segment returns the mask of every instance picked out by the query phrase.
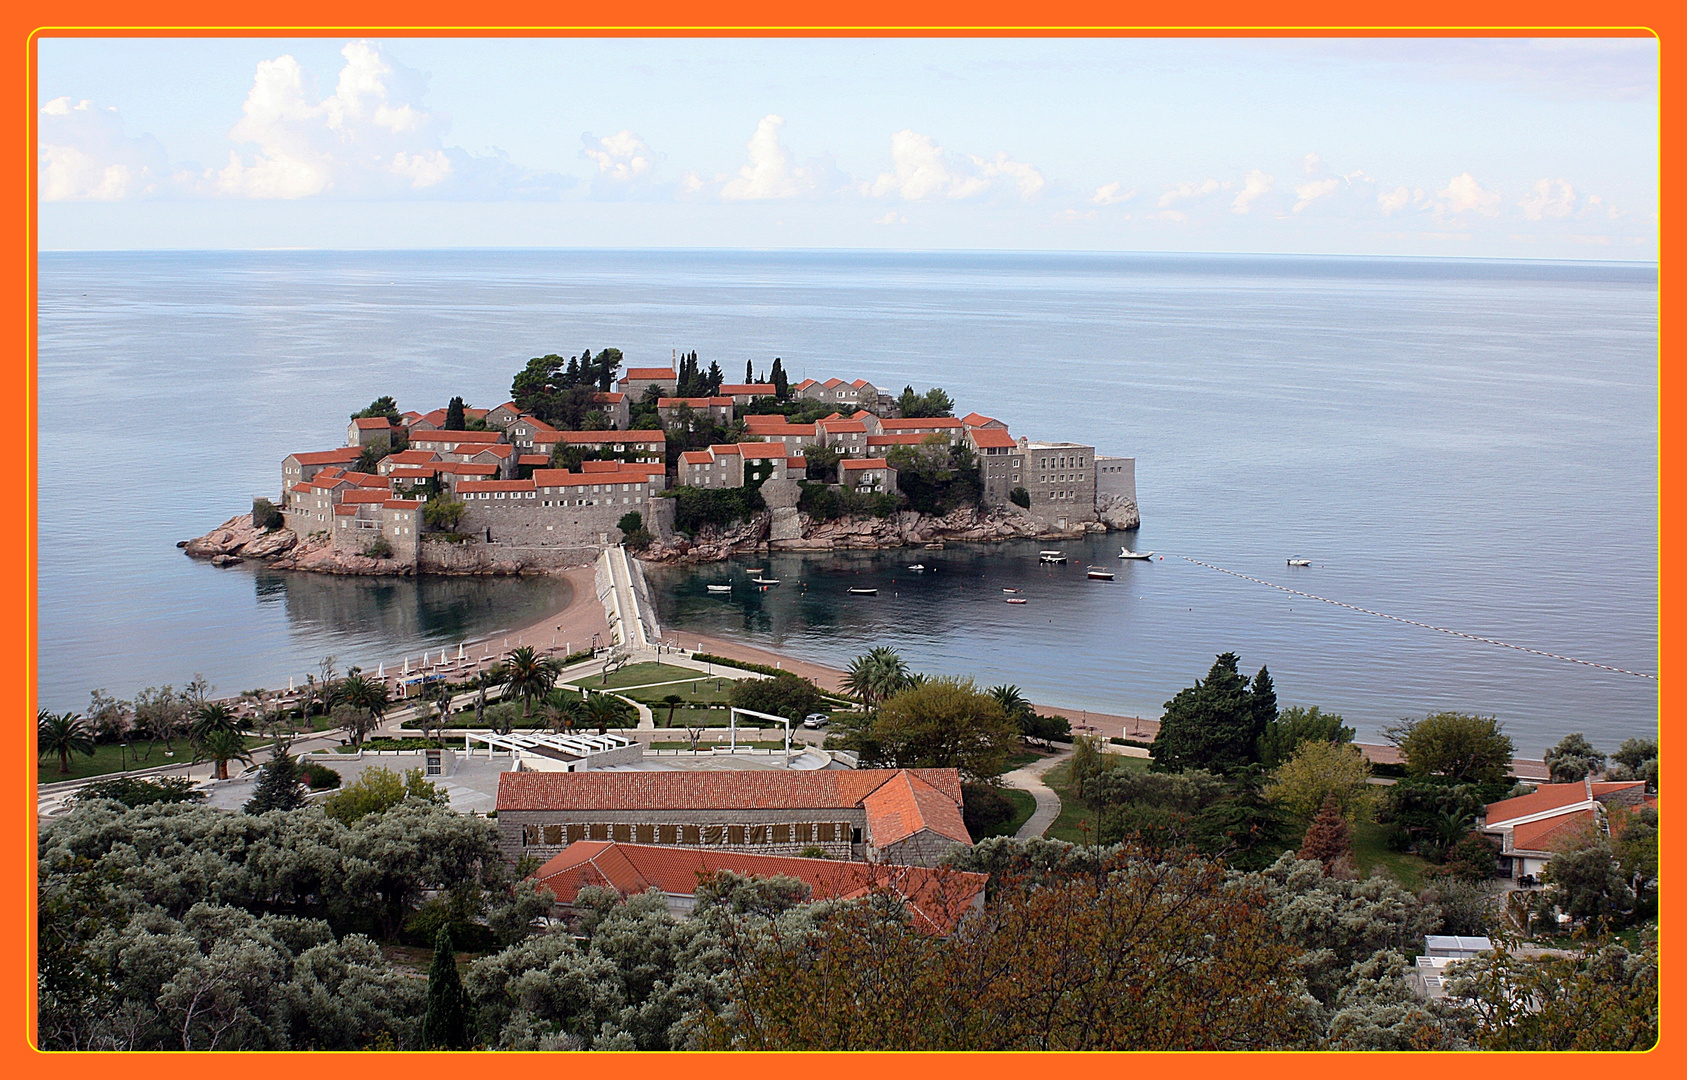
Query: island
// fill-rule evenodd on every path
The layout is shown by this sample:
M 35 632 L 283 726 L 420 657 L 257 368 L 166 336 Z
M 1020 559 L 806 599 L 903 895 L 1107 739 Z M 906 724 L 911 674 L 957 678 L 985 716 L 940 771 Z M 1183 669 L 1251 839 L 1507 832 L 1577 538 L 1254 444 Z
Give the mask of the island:
M 1101 455 L 1089 444 L 1015 436 L 1004 421 L 974 411 L 959 417 L 949 396 L 939 387 L 893 395 L 863 379 L 789 380 L 779 357 L 758 377 L 747 361 L 744 383 L 726 383 L 718 361 L 703 370 L 696 353 L 676 354 L 668 367 L 623 367 L 620 349 L 567 357 L 551 354 L 531 359 L 512 381 L 512 399 L 491 409 L 472 408 L 459 397 L 429 412 L 401 411 L 387 395 L 350 416 L 343 446 L 288 454 L 281 462 L 281 493 L 178 547 L 220 565 L 255 559 L 277 568 L 352 574 L 505 574 L 547 572 L 577 565 L 620 543 L 647 562 L 706 562 L 754 551 L 817 551 L 1037 537 L 1074 538 L 1089 532 L 1138 528 L 1134 457 Z

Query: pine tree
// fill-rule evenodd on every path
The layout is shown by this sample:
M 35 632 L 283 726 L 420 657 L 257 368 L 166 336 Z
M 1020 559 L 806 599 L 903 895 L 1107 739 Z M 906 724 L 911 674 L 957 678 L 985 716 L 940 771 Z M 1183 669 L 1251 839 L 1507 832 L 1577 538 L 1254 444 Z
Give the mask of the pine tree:
M 421 1042 L 425 1049 L 464 1050 L 468 1048 L 468 1036 L 466 1028 L 467 998 L 461 984 L 449 928 L 443 925 L 436 936 L 434 956 L 428 972 L 427 1005 L 422 1025 Z
M 1351 854 L 1351 838 L 1350 827 L 1342 814 L 1335 793 L 1327 796 L 1321 809 L 1307 831 L 1296 857 L 1305 860 L 1316 860 L 1322 863 L 1327 871 L 1332 870 L 1337 861 Z
M 581 365 L 579 356 L 570 357 L 564 376 L 564 385 L 569 386 L 577 385 L 580 377 Z
M 780 358 L 776 357 L 773 363 L 771 375 L 771 380 L 774 387 L 776 400 L 785 400 L 788 395 L 788 380 Z
M 1253 715 L 1254 727 L 1252 745 L 1257 748 L 1253 760 L 1258 760 L 1257 747 L 1260 738 L 1278 715 L 1277 701 L 1272 680 L 1266 667 L 1262 665 L 1252 683 L 1250 691 L 1250 705 Z
M 706 395 L 718 395 L 724 380 L 724 373 L 717 362 L 712 362 L 708 374 L 705 389 Z
M 256 815 L 275 810 L 294 810 L 304 805 L 306 800 L 306 787 L 300 774 L 297 761 L 289 754 L 285 741 L 276 743 L 270 760 L 261 766 L 253 796 L 243 807 L 243 813 Z
M 466 423 L 464 402 L 460 396 L 455 396 L 450 400 L 443 430 L 456 431 L 465 430 Z
M 755 381 L 753 377 L 753 366 L 752 361 L 747 359 L 746 363 L 745 382 L 752 385 Z

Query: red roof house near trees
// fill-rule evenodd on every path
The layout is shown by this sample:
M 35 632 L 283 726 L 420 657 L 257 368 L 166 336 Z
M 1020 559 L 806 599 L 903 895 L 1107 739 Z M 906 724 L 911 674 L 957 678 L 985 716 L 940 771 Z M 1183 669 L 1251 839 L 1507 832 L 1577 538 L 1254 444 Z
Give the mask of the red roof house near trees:
M 798 772 L 512 772 L 501 775 L 497 803 L 501 847 L 512 862 L 526 854 L 547 858 L 567 845 L 587 840 L 748 851 L 755 854 L 794 855 L 811 846 L 822 848 L 830 858 L 900 864 L 931 864 L 954 844 L 971 844 L 962 816 L 960 779 L 956 769 L 881 769 Z
M 809 886 L 811 900 L 860 898 L 876 891 L 891 893 L 904 902 L 916 928 L 928 933 L 947 934 L 968 911 L 982 907 L 988 875 L 963 871 L 714 850 L 629 844 L 606 841 L 579 841 L 567 847 L 538 870 L 533 879 L 552 892 L 560 906 L 570 906 L 584 886 L 608 887 L 628 896 L 654 889 L 662 893 L 671 911 L 683 915 L 693 910 L 698 884 L 717 873 L 726 872 L 754 878 L 790 877 Z
M 1478 831 L 1500 842 L 1502 855 L 1514 876 L 1537 875 L 1556 853 L 1571 849 L 1595 835 L 1609 835 L 1612 814 L 1647 805 L 1656 806 L 1656 798 L 1645 793 L 1645 781 L 1597 782 L 1589 777 L 1575 783 L 1539 785 L 1534 792 L 1487 805 L 1477 825 Z

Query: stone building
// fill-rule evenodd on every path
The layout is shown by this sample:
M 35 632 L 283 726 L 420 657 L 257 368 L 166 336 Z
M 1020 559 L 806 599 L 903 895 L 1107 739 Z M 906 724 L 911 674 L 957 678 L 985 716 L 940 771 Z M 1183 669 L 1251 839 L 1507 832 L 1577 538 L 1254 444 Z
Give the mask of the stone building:
M 896 470 L 883 458 L 842 459 L 839 464 L 840 486 L 862 493 L 895 493 L 899 491 Z
M 623 376 L 616 382 L 616 390 L 624 395 L 635 404 L 643 399 L 648 389 L 654 385 L 662 395 L 671 394 L 677 383 L 678 376 L 676 369 L 669 367 L 652 367 L 648 368 L 628 368 Z
M 348 446 L 326 451 L 289 454 L 282 462 L 282 492 L 288 492 L 295 484 L 311 481 L 321 470 L 332 467 L 345 468 L 357 462 L 361 456 L 360 447 Z
M 829 858 L 909 865 L 931 865 L 954 844 L 972 844 L 962 819 L 960 777 L 955 769 L 845 770 L 804 771 L 512 772 L 501 774 L 497 799 L 499 842 L 505 858 L 513 863 L 526 855 L 549 860 L 569 844 L 592 840 L 792 856 L 808 848 L 820 848 Z
M 832 450 L 842 456 L 864 456 L 867 451 L 866 441 L 868 437 L 867 428 L 862 421 L 837 417 L 830 417 L 816 422 L 815 427 L 819 445 Z
M 610 391 L 594 393 L 592 400 L 594 407 L 603 413 L 611 430 L 626 430 L 630 425 L 630 404 L 628 396 L 623 392 Z
M 354 419 L 349 423 L 347 433 L 347 447 L 370 447 L 385 448 L 391 445 L 394 433 L 401 430 L 385 417 Z
M 1005 428 L 980 427 L 968 427 L 966 433 L 967 441 L 975 455 L 983 484 L 985 501 L 992 505 L 1003 505 L 1009 502 L 1013 489 L 1024 486 L 1024 470 L 1025 456 L 1021 451 L 1018 443 Z
M 506 442 L 504 433 L 498 430 L 476 431 L 459 431 L 432 430 L 413 433 L 410 438 L 409 449 L 435 452 L 450 460 L 461 460 L 459 447 L 473 447 L 467 453 L 472 453 L 484 446 Z
M 718 394 L 732 398 L 735 405 L 747 405 L 759 398 L 776 396 L 776 387 L 770 383 L 750 383 L 746 384 L 722 384 Z
M 707 419 L 719 425 L 728 426 L 734 421 L 734 399 L 728 395 L 707 397 L 663 397 L 658 400 L 658 415 L 665 426 L 671 426 L 681 411 L 682 405 L 696 419 Z
M 1024 485 L 1030 496 L 1030 513 L 1057 528 L 1070 528 L 1078 523 L 1095 519 L 1097 484 L 1094 447 L 1066 442 L 1033 442 L 1022 437 L 1019 442 L 1024 461 Z
M 967 427 L 961 420 L 950 417 L 935 418 L 893 419 L 882 420 L 880 424 L 881 434 L 888 435 L 918 434 L 923 436 L 935 434 L 942 435 L 952 446 L 964 438 Z
M 493 542 L 546 547 L 588 547 L 619 542 L 618 521 L 632 510 L 651 520 L 650 496 L 661 490 L 661 482 L 640 465 L 613 469 L 576 472 L 554 469 L 536 469 L 529 480 L 469 480 L 458 484 L 455 491 L 466 507 L 458 531 L 480 535 Z
M 789 388 L 792 396 L 834 404 L 841 408 L 873 410 L 880 407 L 880 391 L 872 384 L 860 378 L 849 383 L 835 377 L 821 382 L 811 379 L 805 379 Z

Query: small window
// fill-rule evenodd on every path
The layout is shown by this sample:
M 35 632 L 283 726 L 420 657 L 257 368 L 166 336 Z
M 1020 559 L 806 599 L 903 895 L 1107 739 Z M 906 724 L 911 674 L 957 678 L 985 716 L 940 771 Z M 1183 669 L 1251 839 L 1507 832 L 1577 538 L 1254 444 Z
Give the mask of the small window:
M 693 825 L 686 825 L 681 827 L 681 843 L 689 845 L 697 845 L 700 841 L 700 830 L 699 826 Z
M 632 838 L 631 830 L 631 826 L 627 824 L 614 824 L 612 827 L 612 838 L 615 842 L 624 843 L 630 842 Z
M 608 840 L 608 827 L 606 823 L 591 823 L 589 826 L 589 836 L 591 840 L 598 841 Z
M 543 841 L 546 846 L 559 846 L 565 843 L 564 836 L 564 827 L 560 825 L 545 825 L 543 831 Z

